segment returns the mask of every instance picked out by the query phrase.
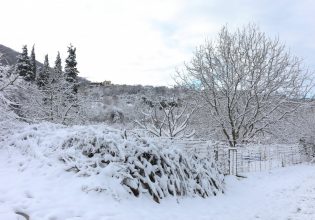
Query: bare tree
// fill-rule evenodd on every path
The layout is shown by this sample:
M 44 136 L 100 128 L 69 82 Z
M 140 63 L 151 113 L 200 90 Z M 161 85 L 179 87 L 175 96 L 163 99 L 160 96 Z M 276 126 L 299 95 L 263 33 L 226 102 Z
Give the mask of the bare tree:
M 268 127 L 272 124 L 276 123 L 295 111 L 295 110 L 304 103 L 301 99 L 305 98 L 310 89 L 311 81 L 308 77 L 308 71 L 302 68 L 300 59 L 292 55 L 286 50 L 285 45 L 281 44 L 277 38 L 273 39 L 269 38 L 254 25 L 249 25 L 232 33 L 225 25 L 219 33 L 216 41 L 206 43 L 197 49 L 192 60 L 185 64 L 185 68 L 181 71 L 178 71 L 178 82 L 185 87 L 194 93 L 200 103 L 209 114 L 214 124 L 218 129 L 223 137 L 234 147 L 239 143 L 244 142 L 267 131 Z
M 12 74 L 13 71 L 11 66 L 2 66 L 0 63 L 0 113 L 1 119 L 0 117 L 0 122 L 4 123 L 8 120 L 16 119 L 17 117 L 18 116 L 11 111 L 11 106 L 15 104 L 11 99 L 10 97 L 11 97 L 12 92 L 16 86 L 16 82 L 19 80 L 19 76 L 17 75 Z M 1 53 L 0 55 L 0 62 L 1 60 Z
M 18 80 L 19 76 L 15 74 L 12 74 L 12 67 L 8 66 L 0 66 L 0 92 L 2 92 L 8 88 L 8 87 L 12 85 Z
M 181 138 L 183 137 L 188 138 L 194 135 L 194 131 L 187 133 L 189 121 L 196 109 L 194 106 L 189 108 L 188 104 L 178 99 L 172 98 L 168 100 L 164 99 L 156 101 L 149 100 L 143 96 L 143 103 L 141 112 L 142 116 L 141 120 L 135 120 L 136 124 L 147 131 L 155 136 L 160 137 L 162 136 L 172 138 L 176 137 Z
M 270 139 L 280 142 L 285 143 L 296 143 L 303 139 L 315 139 L 315 103 L 314 99 L 305 100 L 305 105 L 298 110 L 295 114 L 285 120 L 284 120 L 277 124 L 271 126 L 270 130 L 272 131 Z

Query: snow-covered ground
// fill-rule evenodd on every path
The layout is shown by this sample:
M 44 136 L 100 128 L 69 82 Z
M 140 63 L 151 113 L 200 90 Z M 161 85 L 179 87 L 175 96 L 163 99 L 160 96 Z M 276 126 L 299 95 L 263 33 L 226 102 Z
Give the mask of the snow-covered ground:
M 79 178 L 69 172 L 65 172 L 62 164 L 46 162 L 39 158 L 26 156 L 14 149 L 2 148 L 0 152 L 0 220 L 10 220 L 25 219 L 14 212 L 22 212 L 28 214 L 31 220 L 93 220 L 126 219 L 130 220 L 137 219 L 188 219 L 243 220 L 249 219 L 282 220 L 296 219 L 307 220 L 315 219 L 315 167 L 310 165 L 303 165 L 281 168 L 268 172 L 255 173 L 249 174 L 247 179 L 226 178 L 226 190 L 225 194 L 206 199 L 196 198 L 190 198 L 177 200 L 173 199 L 164 199 L 160 205 L 145 197 L 139 198 L 126 198 L 114 199 L 110 196 L 99 192 L 84 190 L 84 186 L 90 184 L 91 178 Z

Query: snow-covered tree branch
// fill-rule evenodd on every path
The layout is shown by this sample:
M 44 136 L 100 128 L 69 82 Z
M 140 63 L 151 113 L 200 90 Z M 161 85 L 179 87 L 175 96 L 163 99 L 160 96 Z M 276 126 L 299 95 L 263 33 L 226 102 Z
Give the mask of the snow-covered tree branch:
M 304 104 L 303 99 L 306 98 L 309 91 L 312 86 L 312 82 L 308 75 L 308 71 L 303 69 L 301 65 L 301 60 L 296 57 L 291 55 L 286 49 L 284 45 L 280 43 L 278 39 L 270 39 L 254 25 L 248 25 L 242 29 L 238 29 L 235 33 L 229 31 L 227 27 L 223 27 L 219 34 L 215 42 L 207 42 L 197 49 L 191 62 L 186 63 L 183 71 L 178 71 L 178 82 L 193 93 L 200 103 L 205 106 L 204 110 L 208 112 L 213 120 L 214 124 L 231 146 L 235 146 L 241 142 L 247 141 L 266 131 L 270 125 L 278 122 L 297 110 L 300 106 Z
M 148 98 L 143 97 L 143 103 L 141 112 L 142 118 L 141 120 L 135 120 L 136 124 L 141 128 L 146 130 L 153 135 L 159 137 L 163 136 L 171 138 L 177 137 L 178 138 L 186 137 L 186 138 L 190 137 L 194 135 L 194 131 L 190 131 L 190 133 L 187 133 L 189 122 L 197 107 L 190 106 L 186 103 L 179 99 L 175 99 L 175 97 L 168 99 L 162 99 L 157 101 L 153 101 L 146 99 Z

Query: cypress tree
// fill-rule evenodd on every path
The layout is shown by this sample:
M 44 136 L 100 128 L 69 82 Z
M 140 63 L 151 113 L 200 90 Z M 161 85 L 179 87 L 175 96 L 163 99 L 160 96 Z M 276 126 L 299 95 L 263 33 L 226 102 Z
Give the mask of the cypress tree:
M 55 61 L 54 71 L 55 75 L 56 78 L 60 78 L 62 75 L 62 67 L 60 55 L 59 50 Z
M 36 78 L 37 67 L 36 60 L 34 45 L 33 45 L 30 58 L 30 67 L 33 74 L 33 77 Z
M 31 70 L 30 58 L 28 56 L 28 52 L 27 47 L 25 44 L 22 49 L 22 53 L 17 56 L 16 73 L 24 78 L 25 81 L 31 81 L 29 82 L 35 81 L 35 76 Z
M 37 78 L 37 85 L 41 88 L 43 88 L 48 85 L 49 81 L 50 73 L 50 69 L 48 55 L 45 55 L 45 58 L 43 67 L 40 72 L 38 77 Z
M 74 48 L 70 43 L 70 46 L 68 48 L 68 56 L 66 60 L 65 61 L 65 72 L 66 80 L 67 82 L 75 84 L 77 81 L 77 76 L 79 72 L 77 69 L 76 52 L 76 48 Z

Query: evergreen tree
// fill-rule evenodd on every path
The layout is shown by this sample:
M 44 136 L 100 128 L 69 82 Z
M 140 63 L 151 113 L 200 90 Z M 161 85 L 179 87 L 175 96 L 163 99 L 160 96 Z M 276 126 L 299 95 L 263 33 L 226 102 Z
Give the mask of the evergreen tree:
M 45 58 L 43 67 L 40 72 L 39 76 L 37 78 L 37 83 L 40 88 L 43 88 L 48 85 L 50 76 L 50 69 L 48 55 L 46 55 Z
M 25 81 L 35 81 L 35 76 L 32 71 L 31 68 L 30 60 L 28 56 L 28 52 L 27 47 L 25 44 L 22 49 L 22 53 L 17 56 L 16 72 L 19 75 L 23 77 Z
M 76 52 L 76 48 L 74 48 L 70 43 L 70 45 L 68 48 L 68 56 L 65 62 L 65 73 L 66 81 L 70 83 L 73 83 L 74 87 L 73 91 L 76 93 L 77 92 L 76 85 L 75 85 L 77 82 L 77 76 L 79 72 L 77 69 Z
M 30 67 L 34 77 L 35 79 L 36 77 L 37 68 L 36 59 L 34 45 L 33 45 L 30 58 L 30 66 L 32 67 Z
M 62 66 L 61 62 L 60 53 L 58 52 L 55 62 L 54 71 L 56 79 L 57 78 L 61 78 L 62 74 Z

